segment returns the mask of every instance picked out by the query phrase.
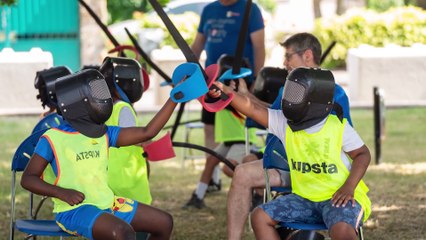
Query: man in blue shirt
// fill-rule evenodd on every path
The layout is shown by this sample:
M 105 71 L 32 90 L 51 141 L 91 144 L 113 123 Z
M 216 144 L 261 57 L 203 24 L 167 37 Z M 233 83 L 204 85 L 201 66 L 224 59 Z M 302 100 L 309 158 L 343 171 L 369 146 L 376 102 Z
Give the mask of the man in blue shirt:
M 206 50 L 206 61 L 205 66 L 217 63 L 222 54 L 234 56 L 246 4 L 246 0 L 218 0 L 209 4 L 203 9 L 197 34 L 191 47 L 196 56 L 200 57 L 202 51 Z M 243 56 L 248 59 L 255 76 L 263 66 L 265 61 L 264 24 L 260 9 L 255 3 L 251 8 L 250 18 Z M 217 144 L 214 141 L 214 125 L 215 114 L 207 111 L 203 109 L 201 118 L 204 125 L 205 146 L 213 150 Z M 212 181 L 220 190 L 220 168 L 216 167 L 212 177 Z

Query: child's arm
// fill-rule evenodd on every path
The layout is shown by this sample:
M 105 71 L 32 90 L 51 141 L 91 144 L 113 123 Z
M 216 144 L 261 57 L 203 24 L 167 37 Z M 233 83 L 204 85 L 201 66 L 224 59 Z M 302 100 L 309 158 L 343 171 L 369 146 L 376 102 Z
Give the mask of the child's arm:
M 268 111 L 266 107 L 256 103 L 249 97 L 236 92 L 231 88 L 217 81 L 214 84 L 222 91 L 227 94 L 232 93 L 234 94 L 234 98 L 231 102 L 231 106 L 235 108 L 238 111 L 247 116 L 251 118 L 258 123 L 267 128 L 268 126 Z M 220 96 L 220 91 L 214 90 L 209 90 L 209 96 L 216 97 Z M 244 84 L 243 81 L 245 81 L 239 78 L 240 84 Z
M 352 206 L 355 206 L 354 193 L 356 187 L 360 181 L 363 177 L 366 171 L 371 160 L 371 156 L 369 150 L 365 144 L 363 146 L 347 153 L 351 158 L 353 160 L 351 170 L 349 175 L 345 182 L 339 190 L 333 195 L 332 200 L 333 205 L 337 207 L 341 206 L 345 206 L 349 201 L 352 201 Z
M 39 155 L 35 153 L 30 160 L 26 168 L 23 173 L 21 180 L 21 186 L 26 189 L 36 194 L 44 196 L 54 197 L 66 202 L 72 206 L 81 203 L 85 198 L 84 194 L 80 192 L 70 189 L 66 189 L 56 186 L 47 183 L 40 178 L 42 174 L 48 163 L 46 160 Z
M 139 127 L 121 128 L 117 141 L 116 146 L 124 146 L 133 145 L 139 143 L 144 142 L 151 139 L 157 135 L 167 122 L 171 116 L 177 104 L 169 98 L 161 109 L 148 124 L 144 127 Z
M 248 88 L 245 81 L 243 80 L 242 80 L 238 82 L 238 93 L 244 96 L 246 96 L 251 100 L 252 100 L 254 104 L 257 104 L 264 107 L 269 108 L 270 106 L 270 104 L 259 99 L 253 94 L 251 92 Z M 236 88 L 236 81 L 230 81 L 230 86 L 234 91 Z M 254 86 L 254 83 L 253 82 L 252 87 Z

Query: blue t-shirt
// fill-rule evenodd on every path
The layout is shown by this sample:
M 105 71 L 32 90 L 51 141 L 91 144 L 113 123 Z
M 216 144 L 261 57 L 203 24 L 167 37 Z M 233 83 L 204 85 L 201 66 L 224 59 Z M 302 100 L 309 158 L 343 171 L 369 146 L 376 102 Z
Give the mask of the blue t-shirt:
M 34 153 L 36 153 L 50 163 L 55 174 L 56 176 L 57 174 L 57 168 L 55 159 L 53 151 L 48 141 L 45 137 L 41 137 L 36 146 Z M 109 146 L 115 147 L 118 136 L 121 128 L 120 127 L 112 126 L 107 126 L 107 131 L 106 133 L 108 137 L 108 142 Z M 78 132 L 70 125 L 65 120 L 64 123 L 58 126 L 57 128 L 63 131 L 68 132 Z
M 207 57 L 206 62 L 206 66 L 216 63 L 219 58 L 222 54 L 228 54 L 234 56 L 244 15 L 246 0 L 238 0 L 236 3 L 229 6 L 223 6 L 218 0 L 209 4 L 204 8 L 200 19 L 200 23 L 197 31 L 206 37 L 206 42 L 204 47 Z M 253 45 L 250 38 L 250 34 L 264 28 L 264 22 L 260 10 L 256 4 L 252 4 L 248 30 L 243 56 L 249 59 L 251 66 L 254 66 L 254 58 Z

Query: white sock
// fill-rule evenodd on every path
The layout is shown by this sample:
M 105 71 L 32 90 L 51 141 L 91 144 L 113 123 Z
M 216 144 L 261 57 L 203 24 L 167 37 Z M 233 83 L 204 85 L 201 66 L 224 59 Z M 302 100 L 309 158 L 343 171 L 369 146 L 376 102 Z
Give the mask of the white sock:
M 196 189 L 195 193 L 199 199 L 203 199 L 207 190 L 208 186 L 208 184 L 200 182 L 199 182 Z
M 222 172 L 220 167 L 218 164 L 214 169 L 212 179 L 215 184 L 219 184 L 221 177 L 221 172 Z

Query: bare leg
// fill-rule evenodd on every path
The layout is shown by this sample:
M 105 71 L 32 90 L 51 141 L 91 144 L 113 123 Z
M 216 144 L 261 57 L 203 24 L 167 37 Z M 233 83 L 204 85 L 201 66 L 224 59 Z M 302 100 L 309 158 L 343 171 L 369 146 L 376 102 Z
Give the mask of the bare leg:
M 111 214 L 107 213 L 102 213 L 96 220 L 93 226 L 92 233 L 94 239 L 106 239 L 104 240 L 113 239 L 121 239 L 125 240 L 132 239 L 136 239 L 136 234 L 131 225 L 130 225 L 123 220 Z
M 170 239 L 173 227 L 173 220 L 172 216 L 168 213 L 162 210 L 155 208 L 151 206 L 139 203 L 136 212 L 135 216 L 132 221 L 131 224 L 135 231 L 142 232 L 146 232 L 150 233 L 150 239 Z
M 260 159 L 254 154 L 251 153 L 247 155 L 242 159 L 242 163 L 246 163 L 258 160 Z
M 280 238 L 278 233 L 275 228 L 275 227 L 278 222 L 275 221 L 260 208 L 257 208 L 253 211 L 251 220 L 254 232 L 257 240 L 264 239 L 274 239 L 279 240 Z
M 331 239 L 336 240 L 353 240 L 357 239 L 357 235 L 355 230 L 351 225 L 344 222 L 338 222 L 331 227 L 330 231 L 330 235 Z
M 214 127 L 214 125 L 212 124 L 206 124 L 205 122 L 204 127 L 204 133 L 205 147 L 209 148 L 210 149 L 214 149 L 217 147 L 218 143 L 215 142 Z M 213 171 L 212 175 L 212 179 L 213 183 L 218 184 L 220 184 L 220 180 L 221 170 L 219 166 L 217 165 Z M 206 155 L 206 159 L 210 156 L 207 152 Z
M 228 191 L 227 208 L 227 231 L 229 240 L 237 239 L 241 239 L 245 223 L 248 217 L 250 209 L 252 192 L 252 188 L 259 187 L 265 187 L 265 182 L 263 170 L 263 161 L 255 161 L 247 163 L 241 164 L 236 167 L 229 192 Z M 272 169 L 268 170 L 271 185 L 275 186 L 279 186 L 281 182 L 278 172 Z
M 233 177 L 234 171 L 230 169 L 227 165 L 224 165 L 222 168 L 223 173 L 227 176 L 231 178 Z M 235 166 L 237 166 L 239 164 L 238 161 L 231 159 L 228 160 Z
M 210 181 L 212 177 L 213 172 L 214 168 L 221 162 L 215 157 L 211 156 L 208 156 L 206 160 L 204 169 L 201 176 L 200 181 L 200 182 L 208 184 Z
M 260 160 L 257 155 L 253 154 L 248 154 L 250 155 L 245 156 L 242 161 L 243 163 L 247 163 L 255 161 Z M 260 187 L 262 188 L 256 188 L 254 189 L 257 195 L 262 196 L 263 196 L 264 188 L 265 187 Z
M 196 188 L 188 202 L 183 206 L 183 210 L 189 207 L 194 207 L 200 209 L 205 207 L 205 205 L 203 200 L 205 196 L 208 186 L 209 183 L 212 178 L 212 175 L 215 168 L 219 163 L 220 162 L 216 157 L 210 156 L 206 158 L 206 160 L 204 168 L 201 176 Z
M 206 147 L 210 149 L 214 149 L 218 144 L 215 142 L 214 131 L 214 125 L 212 124 L 204 124 L 204 129 L 205 147 Z M 206 153 L 206 158 L 210 155 Z

